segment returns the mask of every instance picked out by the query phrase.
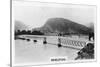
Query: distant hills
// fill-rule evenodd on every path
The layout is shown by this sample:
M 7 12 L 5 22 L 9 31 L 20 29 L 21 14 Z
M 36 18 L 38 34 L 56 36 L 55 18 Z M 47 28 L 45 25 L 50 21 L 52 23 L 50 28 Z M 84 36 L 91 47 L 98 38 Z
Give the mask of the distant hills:
M 51 18 L 47 20 L 45 24 L 41 27 L 37 28 L 34 28 L 30 31 L 39 31 L 45 34 L 46 33 L 70 33 L 83 34 L 88 34 L 89 32 L 93 32 L 94 30 L 94 24 L 90 24 L 87 26 L 81 25 L 83 24 L 79 24 L 70 20 L 62 18 Z M 15 21 L 15 31 L 20 30 L 27 30 L 30 28 L 28 26 L 23 23 L 19 21 Z
M 45 26 L 43 26 L 39 28 L 35 28 L 35 30 L 40 30 L 41 32 L 48 33 L 52 32 L 55 33 L 73 33 L 84 34 L 88 34 L 88 33 L 93 31 L 88 27 L 85 26 L 72 21 L 67 19 L 61 18 L 52 18 L 48 19 L 44 25 Z
M 14 25 L 15 29 L 15 31 L 20 30 L 27 30 L 28 28 L 28 26 L 23 23 L 19 21 L 15 20 L 15 25 L 14 23 L 15 27 Z

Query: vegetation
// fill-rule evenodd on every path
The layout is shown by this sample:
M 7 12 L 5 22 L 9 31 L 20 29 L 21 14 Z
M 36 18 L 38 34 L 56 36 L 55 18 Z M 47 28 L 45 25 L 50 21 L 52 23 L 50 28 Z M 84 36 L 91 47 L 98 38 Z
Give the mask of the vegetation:
M 77 53 L 78 55 L 75 59 L 75 60 L 82 59 L 93 59 L 94 57 L 94 44 L 92 43 L 88 43 L 86 46 Z
M 39 31 L 35 31 L 37 30 L 34 31 L 28 30 L 27 31 L 25 30 L 19 31 L 21 30 L 17 30 L 16 32 L 15 30 L 15 36 L 20 35 L 43 35 L 45 34 Z

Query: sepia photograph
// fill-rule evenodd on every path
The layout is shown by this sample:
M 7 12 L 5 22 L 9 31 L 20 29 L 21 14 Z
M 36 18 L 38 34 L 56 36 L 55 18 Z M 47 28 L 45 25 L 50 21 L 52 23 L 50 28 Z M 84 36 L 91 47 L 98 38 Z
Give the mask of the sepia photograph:
M 68 63 L 75 62 L 79 62 L 92 61 L 96 59 L 96 43 L 95 45 L 96 39 L 96 25 L 96 6 L 92 5 L 71 4 L 50 3 L 29 1 L 18 0 L 12 0 L 12 23 L 11 21 L 12 27 L 12 65 L 16 66 L 25 65 L 32 65 L 51 64 Z

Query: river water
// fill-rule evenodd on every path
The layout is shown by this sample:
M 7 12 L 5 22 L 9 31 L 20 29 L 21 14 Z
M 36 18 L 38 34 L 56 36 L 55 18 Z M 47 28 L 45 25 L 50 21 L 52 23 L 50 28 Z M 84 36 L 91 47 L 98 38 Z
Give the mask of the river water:
M 55 42 L 55 44 L 50 44 L 51 43 L 45 44 L 43 44 L 43 39 L 41 38 L 30 38 L 29 37 L 30 41 L 24 40 L 19 40 L 21 39 L 15 40 L 15 64 L 22 64 L 35 63 L 33 64 L 40 63 L 45 63 L 43 64 L 48 63 L 52 62 L 51 61 L 51 57 L 67 57 L 67 60 L 65 61 L 74 60 L 77 56 L 77 52 L 80 50 L 71 49 L 73 48 L 61 47 L 59 48 L 56 44 L 57 43 L 56 40 L 51 39 L 47 39 L 49 40 L 49 42 L 53 43 L 51 42 Z M 36 44 L 34 41 L 33 43 L 33 40 L 37 40 Z

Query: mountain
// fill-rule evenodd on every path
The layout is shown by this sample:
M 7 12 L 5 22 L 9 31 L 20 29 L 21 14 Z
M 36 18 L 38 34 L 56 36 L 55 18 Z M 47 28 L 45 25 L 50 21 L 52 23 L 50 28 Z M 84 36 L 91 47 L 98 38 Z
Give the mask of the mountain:
M 87 28 L 88 26 L 94 33 L 94 24 L 95 23 L 91 22 L 87 24 Z
M 37 29 L 45 33 L 48 32 L 48 33 L 51 32 L 57 33 L 55 32 L 60 33 L 58 32 L 67 33 L 76 33 L 83 34 L 87 34 L 92 31 L 91 30 L 91 29 L 85 26 L 72 21 L 67 19 L 61 18 L 52 18 L 48 19 L 44 25 L 45 26 L 43 26 L 40 28 Z M 35 30 L 36 30 L 36 29 L 35 28 Z
M 20 30 L 27 30 L 28 28 L 28 26 L 27 26 L 23 23 L 19 21 L 15 20 L 15 31 Z

